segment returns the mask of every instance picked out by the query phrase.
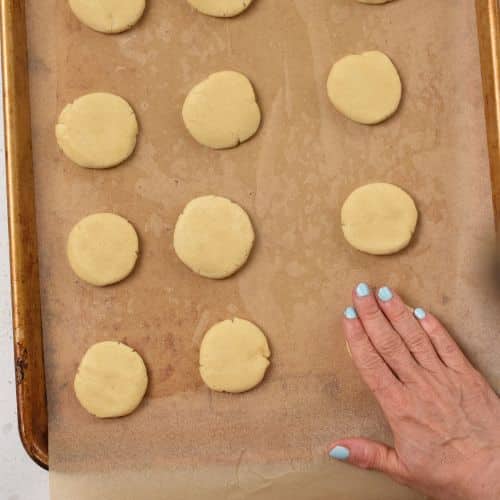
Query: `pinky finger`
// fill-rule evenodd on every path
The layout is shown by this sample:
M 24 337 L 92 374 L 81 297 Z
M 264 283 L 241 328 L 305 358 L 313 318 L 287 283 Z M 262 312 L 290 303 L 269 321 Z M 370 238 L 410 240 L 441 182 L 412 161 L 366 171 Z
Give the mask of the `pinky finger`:
M 447 330 L 435 316 L 426 312 L 422 308 L 417 308 L 414 312 L 415 317 L 417 318 L 430 339 L 437 353 L 445 365 L 454 370 L 462 371 L 472 366 L 459 346 Z

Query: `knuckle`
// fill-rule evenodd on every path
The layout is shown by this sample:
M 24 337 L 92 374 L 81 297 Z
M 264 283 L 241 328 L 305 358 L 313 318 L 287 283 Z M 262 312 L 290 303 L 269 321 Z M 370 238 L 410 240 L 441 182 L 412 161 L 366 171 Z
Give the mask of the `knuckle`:
M 484 395 L 489 392 L 489 386 L 487 382 L 481 374 L 477 370 L 473 369 L 470 376 L 467 393 L 471 394 Z
M 402 351 L 403 345 L 403 341 L 399 336 L 395 335 L 391 335 L 387 334 L 382 337 L 378 342 L 376 342 L 377 347 L 383 355 L 392 356 L 396 355 Z
M 382 463 L 382 459 L 380 451 L 378 448 L 372 449 L 366 448 L 364 448 L 359 460 L 359 464 L 361 468 L 370 470 L 376 468 L 378 464 Z
M 376 322 L 381 320 L 383 316 L 381 311 L 376 304 L 371 304 L 366 306 L 365 306 L 364 310 L 361 311 L 363 315 L 365 321 L 370 322 Z
M 407 321 L 409 316 L 408 310 L 404 307 L 402 306 L 394 309 L 394 311 L 390 314 L 391 320 L 392 320 L 397 323 L 402 323 Z
M 413 332 L 409 337 L 408 343 L 410 348 L 412 352 L 417 353 L 421 353 L 429 351 L 429 345 L 426 340 L 424 336 L 418 332 Z
M 447 336 L 446 332 L 442 326 L 438 321 L 431 318 L 431 322 L 427 329 L 429 336 L 439 342 L 443 343 L 447 341 Z
M 397 402 L 399 398 L 397 395 L 397 391 L 395 391 L 395 386 L 394 382 L 389 380 L 383 379 L 379 379 L 374 383 L 373 387 L 373 391 L 376 396 L 380 399 L 391 401 L 391 403 Z
M 364 331 L 360 325 L 356 326 L 353 326 L 349 329 L 347 330 L 348 338 L 349 336 L 351 342 L 357 344 L 362 344 L 363 341 L 366 335 Z
M 449 356 L 453 356 L 458 354 L 459 350 L 458 351 L 458 347 L 454 342 L 448 341 L 443 341 L 440 346 L 440 350 L 443 354 L 444 355 Z
M 366 334 L 360 332 L 356 332 L 351 335 L 348 339 L 347 344 L 350 350 L 352 356 L 352 353 L 357 353 L 363 359 L 370 354 L 367 348 L 367 343 Z
M 377 327 L 384 321 L 386 321 L 383 315 L 380 311 L 374 310 L 375 311 L 369 310 L 371 311 L 366 312 L 363 318 L 364 323 L 366 324 L 368 328 L 372 327 Z
M 369 371 L 376 371 L 381 368 L 381 360 L 378 355 L 375 354 L 377 353 L 367 353 L 367 354 L 363 356 L 362 362 L 365 369 Z

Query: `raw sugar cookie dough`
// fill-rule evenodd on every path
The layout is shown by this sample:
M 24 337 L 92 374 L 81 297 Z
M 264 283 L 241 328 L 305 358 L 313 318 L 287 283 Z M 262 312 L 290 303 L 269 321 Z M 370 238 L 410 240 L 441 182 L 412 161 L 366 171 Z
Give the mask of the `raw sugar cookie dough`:
M 222 279 L 232 275 L 245 264 L 250 254 L 254 242 L 255 236 L 251 221 L 244 209 L 227 198 L 209 195 L 194 199 L 187 204 L 177 221 L 174 232 L 174 248 L 177 255 L 182 262 L 194 272 L 204 277 L 215 279 Z
M 134 112 L 130 105 L 121 97 L 107 93 L 93 93 L 82 96 L 66 106 L 60 114 L 56 127 L 56 136 L 59 146 L 67 157 L 80 166 L 90 168 L 108 168 L 116 166 L 128 158 L 135 149 L 138 132 L 138 123 Z
M 69 0 L 69 6 L 77 18 L 84 24 L 96 31 L 107 33 L 117 33 L 122 32 L 130 28 L 137 23 L 142 16 L 144 12 L 146 4 L 146 0 Z
M 352 120 L 363 124 L 372 125 L 382 122 L 394 114 L 398 109 L 402 95 L 402 84 L 397 70 L 391 60 L 384 53 L 377 51 L 371 51 L 356 55 L 348 55 L 335 63 L 329 75 L 327 85 L 328 96 L 337 110 Z
M 233 393 L 240 393 L 250 390 L 258 385 L 263 379 L 267 369 L 270 364 L 269 358 L 271 354 L 265 335 L 257 326 L 250 322 L 239 318 L 233 318 L 216 324 L 209 329 L 203 339 L 200 350 L 200 373 L 203 380 L 208 387 L 215 391 Z
M 221 149 L 232 148 L 249 139 L 257 132 L 261 121 L 261 114 L 252 85 L 246 76 L 234 71 L 222 71 L 211 75 L 192 89 L 185 100 L 182 112 L 183 120 L 187 129 L 196 141 L 205 146 L 215 149 Z
M 403 190 L 395 185 L 384 183 L 375 183 L 363 186 L 355 190 L 347 199 L 342 208 L 341 217 L 343 233 L 347 241 L 355 248 L 363 252 L 375 255 L 386 255 L 395 253 L 405 248 L 410 242 L 415 231 L 418 219 L 418 211 L 412 198 Z
M 139 239 L 133 226 L 121 216 L 110 213 L 97 213 L 84 218 L 74 226 L 69 235 L 67 243 L 67 254 L 70 265 L 79 278 L 95 286 L 104 286 L 116 283 L 127 277 L 134 269 L 139 253 Z
M 94 345 L 88 349 L 81 361 L 74 380 L 74 390 L 77 398 L 82 406 L 90 413 L 100 418 L 111 418 L 124 416 L 133 412 L 140 404 L 145 394 L 148 383 L 148 377 L 146 367 L 140 355 L 131 348 L 123 343 L 111 341 L 105 341 Z
M 203 14 L 215 17 L 234 17 L 247 9 L 252 2 L 252 0 L 187 0 L 191 6 Z

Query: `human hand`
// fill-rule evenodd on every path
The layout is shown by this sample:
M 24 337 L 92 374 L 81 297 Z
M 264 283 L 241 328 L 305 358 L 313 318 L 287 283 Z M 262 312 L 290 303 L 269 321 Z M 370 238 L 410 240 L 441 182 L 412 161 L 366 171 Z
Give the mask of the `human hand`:
M 447 331 L 434 316 L 420 309 L 412 311 L 395 292 L 385 287 L 374 292 L 365 284 L 359 284 L 353 292 L 354 307 L 345 311 L 344 331 L 355 364 L 383 410 L 393 432 L 394 448 L 362 438 L 343 439 L 335 442 L 331 447 L 330 456 L 358 467 L 380 471 L 399 482 L 440 500 L 500 500 L 500 400 L 484 378 L 470 363 Z

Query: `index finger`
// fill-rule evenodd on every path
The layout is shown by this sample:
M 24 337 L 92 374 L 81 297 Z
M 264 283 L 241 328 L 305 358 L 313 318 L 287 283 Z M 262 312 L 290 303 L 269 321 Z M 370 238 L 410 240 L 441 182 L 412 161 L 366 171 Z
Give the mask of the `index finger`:
M 397 378 L 376 350 L 370 340 L 365 330 L 354 309 L 351 307 L 346 310 L 344 315 L 343 328 L 353 360 L 363 379 L 380 403 L 382 404 L 387 395 L 402 388 L 402 384 Z

